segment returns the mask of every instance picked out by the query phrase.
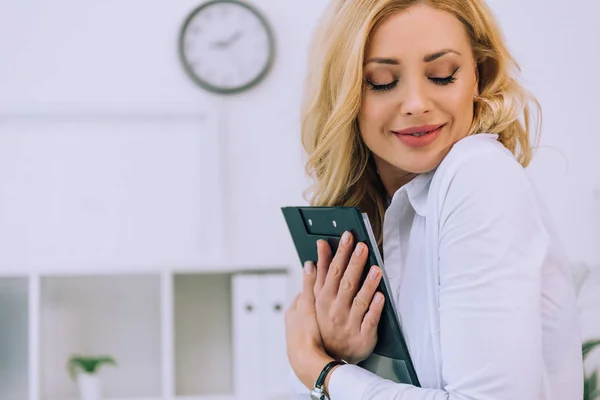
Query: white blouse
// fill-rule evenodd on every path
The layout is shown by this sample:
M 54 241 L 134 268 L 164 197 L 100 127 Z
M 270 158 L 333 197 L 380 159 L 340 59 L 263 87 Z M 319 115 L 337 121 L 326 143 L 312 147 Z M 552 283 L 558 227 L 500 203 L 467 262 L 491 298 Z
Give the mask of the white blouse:
M 566 256 L 549 215 L 523 168 L 499 141 L 496 134 L 478 134 L 459 140 L 435 171 L 420 175 L 395 193 L 384 218 L 384 267 L 389 279 L 406 340 L 422 387 L 391 382 L 354 365 L 345 365 L 336 369 L 330 378 L 329 393 L 332 400 L 580 400 L 583 396 L 583 366 L 579 323 L 572 277 Z M 295 379 L 295 399 L 309 399 L 309 391 Z

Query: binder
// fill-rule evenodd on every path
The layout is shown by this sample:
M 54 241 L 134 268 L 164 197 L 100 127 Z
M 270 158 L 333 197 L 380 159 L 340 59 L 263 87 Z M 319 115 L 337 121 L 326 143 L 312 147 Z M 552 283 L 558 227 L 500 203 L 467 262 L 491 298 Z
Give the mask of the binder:
M 262 359 L 264 376 L 262 378 L 262 392 L 259 400 L 279 400 L 288 395 L 290 390 L 288 376 L 289 361 L 286 350 L 285 321 L 285 312 L 287 305 L 288 276 L 284 273 L 268 273 L 261 276 L 260 284 L 262 297 L 261 306 L 261 336 L 264 347 L 262 351 Z M 268 381 L 268 385 L 263 384 Z
M 233 362 L 234 390 L 236 397 L 245 400 L 251 400 L 259 397 L 264 382 L 259 363 L 262 359 L 261 345 L 262 341 L 260 336 L 261 326 L 261 294 L 260 275 L 241 274 L 232 276 L 232 315 Z
M 367 215 L 360 212 L 357 207 L 332 207 L 305 206 L 301 207 L 281 207 L 282 211 L 302 265 L 307 261 L 317 262 L 317 240 L 322 239 L 327 241 L 335 254 L 342 234 L 347 230 L 353 234 L 355 243 L 362 242 L 368 246 L 369 252 L 367 265 L 378 265 L 382 271 L 382 279 L 378 289 L 385 297 L 384 307 L 378 327 L 378 341 L 372 354 L 358 365 L 384 378 L 399 383 L 404 383 L 420 386 L 418 378 L 407 347 L 397 315 L 396 308 L 383 262 Z M 361 287 L 369 272 L 366 267 L 360 281 Z
M 236 399 L 243 400 L 278 400 L 283 398 L 289 393 L 288 370 L 289 362 L 287 357 L 284 314 L 287 307 L 287 273 L 268 272 L 266 273 L 241 273 L 232 275 L 232 306 L 234 394 Z

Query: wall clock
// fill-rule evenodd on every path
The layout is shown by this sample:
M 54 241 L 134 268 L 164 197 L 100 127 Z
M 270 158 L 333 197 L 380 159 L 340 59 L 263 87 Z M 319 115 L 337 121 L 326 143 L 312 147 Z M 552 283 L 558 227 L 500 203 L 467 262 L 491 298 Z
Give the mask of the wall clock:
M 254 7 L 247 3 L 236 0 L 211 0 L 197 7 L 186 18 L 179 34 L 179 55 L 185 71 L 192 80 L 201 87 L 213 93 L 226 94 L 238 93 L 250 89 L 263 80 L 272 67 L 275 49 L 273 32 L 265 17 Z

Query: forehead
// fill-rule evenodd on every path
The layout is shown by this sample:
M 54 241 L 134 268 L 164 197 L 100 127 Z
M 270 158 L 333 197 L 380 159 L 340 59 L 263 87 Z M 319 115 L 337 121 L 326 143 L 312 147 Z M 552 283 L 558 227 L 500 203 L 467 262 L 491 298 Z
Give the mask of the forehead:
M 471 50 L 470 42 L 463 25 L 454 14 L 422 4 L 411 7 L 405 11 L 394 13 L 388 17 L 371 33 L 366 51 L 367 58 L 372 56 L 383 57 L 395 57 L 401 59 L 415 57 L 422 58 L 424 54 L 429 54 L 446 48 L 456 50 L 463 54 L 470 54 Z

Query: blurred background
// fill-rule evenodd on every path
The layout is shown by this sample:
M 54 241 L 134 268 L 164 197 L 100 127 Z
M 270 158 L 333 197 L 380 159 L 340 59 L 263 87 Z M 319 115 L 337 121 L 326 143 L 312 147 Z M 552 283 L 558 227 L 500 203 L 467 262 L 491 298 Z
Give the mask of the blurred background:
M 106 400 L 225 400 L 290 398 L 282 313 L 298 289 L 300 265 L 280 210 L 282 206 L 307 204 L 302 195 L 307 186 L 300 143 L 299 112 L 308 46 L 313 28 L 326 4 L 324 0 L 250 0 L 238 4 L 227 2 L 136 0 L 0 0 L 0 400 L 42 400 L 93 399 L 94 385 L 101 383 Z M 540 99 L 544 112 L 543 142 L 528 171 L 545 198 L 566 245 L 578 287 L 584 339 L 600 338 L 600 184 L 598 115 L 600 82 L 596 77 L 600 63 L 598 15 L 600 4 L 593 0 L 554 1 L 543 0 L 488 0 L 500 20 L 510 47 L 522 67 L 524 84 Z M 589 372 L 600 366 L 600 356 L 591 353 L 586 364 Z

